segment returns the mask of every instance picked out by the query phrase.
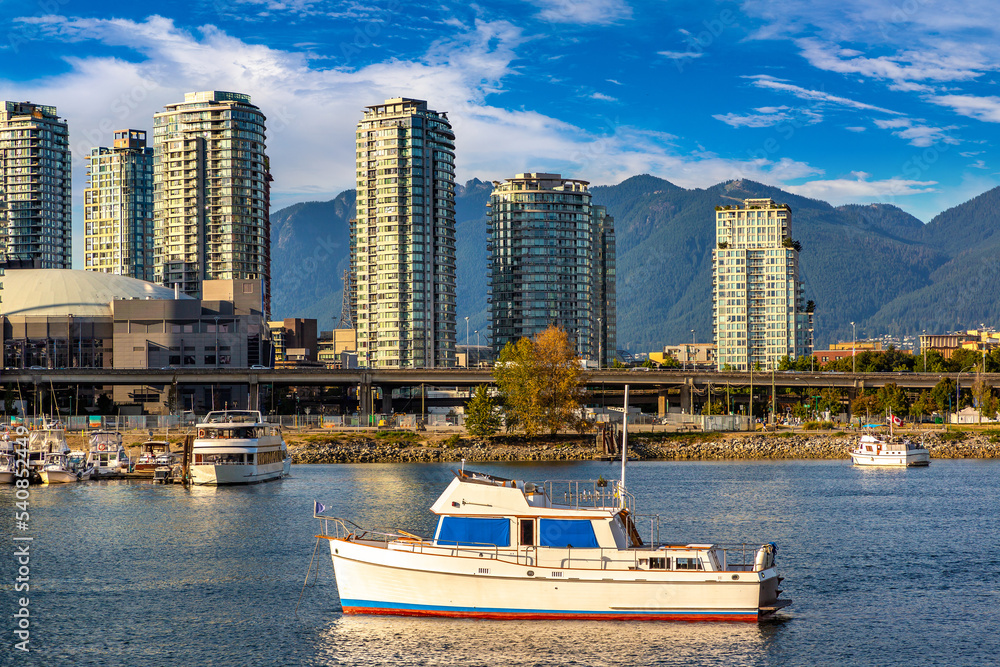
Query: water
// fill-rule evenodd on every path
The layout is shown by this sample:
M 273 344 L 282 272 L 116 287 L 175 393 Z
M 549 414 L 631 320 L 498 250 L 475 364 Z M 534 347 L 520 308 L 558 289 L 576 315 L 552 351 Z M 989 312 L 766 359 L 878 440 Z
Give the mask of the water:
M 663 516 L 661 539 L 688 542 L 776 541 L 785 597 L 795 600 L 778 621 L 758 624 L 480 621 L 342 616 L 326 543 L 320 545 L 321 577 L 304 591 L 297 617 L 295 609 L 315 543 L 316 521 L 310 518 L 313 498 L 327 505 L 330 514 L 352 517 L 363 525 L 402 528 L 427 535 L 434 521 L 426 510 L 451 477 L 449 464 L 387 464 L 295 467 L 289 480 L 250 487 L 213 489 L 107 482 L 31 488 L 29 530 L 17 534 L 34 536 L 31 555 L 31 654 L 13 651 L 13 590 L 13 488 L 0 488 L 2 606 L 0 664 L 21 665 L 548 665 L 996 665 L 1000 648 L 1000 554 L 996 519 L 1000 461 L 934 460 L 929 468 L 904 470 L 857 469 L 842 461 L 722 462 L 653 462 L 630 464 L 628 482 L 642 512 Z M 605 463 L 576 462 L 555 464 L 478 465 L 477 470 L 531 480 L 615 477 L 619 468 Z

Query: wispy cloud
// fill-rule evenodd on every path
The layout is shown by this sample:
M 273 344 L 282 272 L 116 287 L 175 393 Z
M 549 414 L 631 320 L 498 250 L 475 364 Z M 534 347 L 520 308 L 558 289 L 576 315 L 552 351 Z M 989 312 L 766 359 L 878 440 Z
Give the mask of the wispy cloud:
M 864 132 L 868 129 L 863 126 L 848 126 L 843 129 L 851 132 L 858 133 Z
M 610 25 L 632 17 L 632 8 L 623 0 L 525 0 L 540 8 L 537 17 L 542 20 L 554 23 L 563 23 L 587 25 Z
M 953 109 L 956 113 L 982 121 L 994 123 L 1000 122 L 1000 97 L 994 96 L 954 95 L 943 95 L 929 98 L 930 102 Z
M 771 127 L 794 121 L 801 124 L 814 124 L 822 121 L 822 114 L 812 109 L 796 109 L 786 106 L 760 107 L 754 110 L 758 113 L 746 114 L 729 113 L 712 115 L 714 118 L 734 128 L 746 127 L 755 128 Z
M 754 86 L 767 89 L 776 90 L 788 93 L 800 99 L 822 102 L 849 108 L 895 115 L 900 115 L 900 112 L 895 111 L 874 105 L 831 94 L 821 90 L 811 90 L 789 83 L 785 80 L 768 75 L 754 75 L 743 77 L 751 80 Z
M 955 126 L 949 126 L 942 128 L 927 125 L 915 120 L 904 118 L 895 118 L 893 119 L 874 119 L 874 124 L 881 129 L 891 129 L 892 134 L 906 140 L 912 145 L 920 147 L 926 147 L 938 144 L 957 145 L 959 141 L 947 133 L 959 128 Z
M 705 54 L 703 52 L 689 51 L 675 51 L 663 50 L 657 52 L 657 54 L 672 60 L 679 60 L 699 58 Z
M 936 192 L 937 181 L 926 181 L 910 180 L 897 177 L 879 180 L 869 180 L 870 174 L 863 172 L 853 172 L 844 178 L 811 181 L 800 185 L 785 186 L 786 190 L 800 195 L 823 200 L 835 205 L 875 201 L 881 198 L 890 198 Z
M 604 101 L 612 101 L 610 102 L 618 101 L 618 99 L 614 97 L 598 92 L 595 92 L 588 96 L 592 99 Z

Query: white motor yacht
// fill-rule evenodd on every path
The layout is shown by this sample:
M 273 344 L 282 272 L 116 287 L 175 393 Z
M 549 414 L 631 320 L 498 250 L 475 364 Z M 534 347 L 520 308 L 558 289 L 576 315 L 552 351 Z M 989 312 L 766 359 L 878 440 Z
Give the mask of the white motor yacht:
M 382 533 L 364 529 L 346 519 L 328 516 L 319 502 L 313 512 L 323 525 L 319 539 L 328 539 L 344 614 L 376 614 L 534 620 L 567 619 L 622 620 L 757 621 L 792 603 L 780 596 L 775 543 L 733 544 L 659 542 L 656 517 L 638 517 L 625 484 L 624 437 L 621 481 L 550 481 L 539 484 L 461 470 L 429 509 L 438 517 L 433 535 L 422 537 L 400 530 Z M 648 536 L 640 535 L 639 526 L 650 526 Z
M 77 472 L 71 469 L 68 461 L 68 457 L 66 453 L 50 453 L 45 456 L 44 463 L 39 472 L 43 484 L 55 484 L 75 482 L 79 481 L 79 476 Z
M 89 463 L 93 470 L 92 476 L 97 478 L 127 472 L 129 467 L 129 460 L 124 448 L 122 434 L 116 430 L 101 429 L 92 432 L 90 436 L 89 455 Z
M 900 467 L 929 466 L 929 451 L 920 444 L 916 444 L 905 438 L 883 438 L 872 432 L 862 434 L 857 445 L 849 451 L 853 464 L 861 466 L 889 466 Z
M 193 445 L 190 473 L 192 482 L 197 485 L 227 485 L 250 484 L 283 478 L 290 473 L 291 459 L 279 425 L 269 423 L 263 419 L 259 411 L 226 410 L 210 412 L 202 422 L 196 425 L 196 436 Z

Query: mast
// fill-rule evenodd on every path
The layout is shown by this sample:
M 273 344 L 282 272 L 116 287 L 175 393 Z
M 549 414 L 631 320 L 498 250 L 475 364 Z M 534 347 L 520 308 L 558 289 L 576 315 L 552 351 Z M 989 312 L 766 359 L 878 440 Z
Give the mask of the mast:
M 629 385 L 625 384 L 623 419 L 621 459 L 621 476 L 619 494 L 619 502 L 621 508 L 625 508 L 625 472 L 627 444 L 627 420 Z

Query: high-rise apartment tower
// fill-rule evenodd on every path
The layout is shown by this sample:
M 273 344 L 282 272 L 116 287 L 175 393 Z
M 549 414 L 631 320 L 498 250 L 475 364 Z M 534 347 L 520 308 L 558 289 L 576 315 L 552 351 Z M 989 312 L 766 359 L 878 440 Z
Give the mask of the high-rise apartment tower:
M 262 280 L 262 311 L 267 314 L 270 308 L 269 162 L 265 152 L 265 116 L 246 94 L 217 91 L 186 93 L 184 102 L 166 105 L 165 110 L 154 115 L 154 281 L 168 286 L 179 285 L 183 292 L 201 299 L 203 281 L 221 279 Z
M 153 148 L 147 146 L 146 131 L 127 129 L 114 132 L 113 147 L 94 147 L 88 157 L 88 185 L 84 192 L 85 270 L 123 275 L 148 281 L 153 279 L 152 249 L 153 237 Z
M 71 159 L 66 122 L 58 117 L 55 107 L 22 102 L 5 101 L 0 112 L 0 250 L 4 251 L 0 264 L 12 268 L 72 268 L 71 218 Z
M 489 247 L 491 255 L 490 290 L 490 318 L 494 352 L 498 353 L 509 342 L 536 335 L 553 324 L 565 330 L 578 355 L 587 360 L 601 359 L 601 366 L 613 361 L 616 348 L 615 246 L 613 219 L 603 207 L 592 205 L 587 181 L 562 178 L 560 174 L 524 173 L 502 182 L 495 182 L 489 202 Z
M 719 367 L 746 371 L 752 366 L 765 370 L 776 368 L 781 357 L 787 355 L 793 358 L 812 354 L 812 312 L 803 305 L 798 263 L 798 244 L 792 239 L 791 208 L 768 199 L 746 199 L 742 208 L 738 205 L 716 207 L 716 229 L 717 243 L 713 253 L 713 327 L 716 345 L 716 357 Z
M 386 368 L 425 367 L 451 367 L 455 365 L 455 215 L 454 134 L 446 114 L 428 109 L 425 101 L 396 97 L 367 108 L 357 127 L 357 214 L 351 225 L 352 315 L 357 332 L 358 360 L 362 366 Z

